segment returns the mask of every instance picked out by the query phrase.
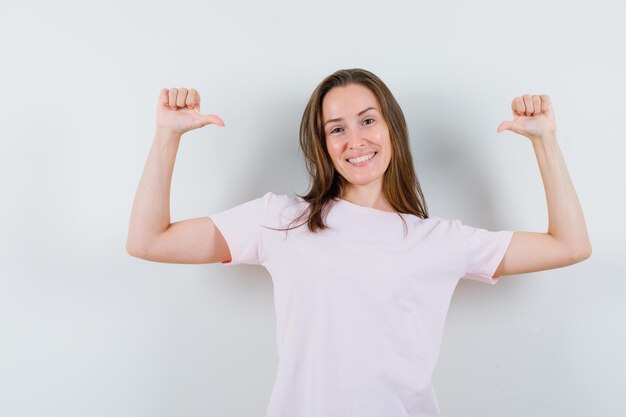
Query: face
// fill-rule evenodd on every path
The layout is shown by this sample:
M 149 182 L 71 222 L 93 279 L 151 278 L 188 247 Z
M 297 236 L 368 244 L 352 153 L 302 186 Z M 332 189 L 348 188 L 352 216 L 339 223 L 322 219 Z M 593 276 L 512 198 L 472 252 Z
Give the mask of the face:
M 335 168 L 350 184 L 358 186 L 370 185 L 382 187 L 382 179 L 391 159 L 392 150 L 388 127 L 382 115 L 377 98 L 368 88 L 361 85 L 352 84 L 344 87 L 334 87 L 325 95 L 322 105 L 322 117 L 327 148 Z M 347 159 L 363 156 L 370 157 L 373 153 L 373 158 L 361 162 L 357 161 L 351 162 Z

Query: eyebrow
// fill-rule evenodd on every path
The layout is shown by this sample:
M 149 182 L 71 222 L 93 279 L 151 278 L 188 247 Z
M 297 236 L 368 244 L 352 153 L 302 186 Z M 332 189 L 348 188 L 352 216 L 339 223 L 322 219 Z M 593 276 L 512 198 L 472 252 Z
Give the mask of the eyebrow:
M 371 109 L 378 110 L 374 107 L 368 107 L 357 114 L 357 116 L 360 116 L 369 110 L 373 110 Z M 339 121 L 344 119 L 342 118 L 336 118 L 326 121 L 324 124 L 324 126 L 329 123 Z

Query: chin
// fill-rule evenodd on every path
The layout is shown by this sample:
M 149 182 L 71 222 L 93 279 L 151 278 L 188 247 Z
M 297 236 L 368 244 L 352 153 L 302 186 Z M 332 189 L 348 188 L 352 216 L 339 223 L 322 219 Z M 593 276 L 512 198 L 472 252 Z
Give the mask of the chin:
M 378 181 L 382 181 L 382 176 L 378 176 L 369 178 L 353 178 L 347 177 L 342 175 L 343 178 L 348 182 L 353 185 L 363 186 Z

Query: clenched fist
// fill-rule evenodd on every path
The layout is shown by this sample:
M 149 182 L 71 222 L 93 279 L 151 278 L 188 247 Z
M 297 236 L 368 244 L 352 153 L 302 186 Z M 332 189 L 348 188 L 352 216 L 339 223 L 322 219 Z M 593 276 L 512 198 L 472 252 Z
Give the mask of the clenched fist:
M 556 135 L 556 123 L 551 101 L 548 95 L 531 95 L 527 94 L 513 99 L 512 103 L 513 121 L 503 121 L 497 129 L 498 133 L 504 130 L 508 130 L 527 137 L 532 140 L 539 139 L 549 135 Z
M 169 89 L 163 88 L 160 93 L 157 108 L 157 115 L 156 120 L 157 130 L 178 134 L 182 134 L 190 130 L 200 128 L 210 124 L 225 125 L 221 118 L 217 115 L 211 114 L 204 115 L 200 113 L 200 96 L 197 90 L 184 88 L 175 88 Z

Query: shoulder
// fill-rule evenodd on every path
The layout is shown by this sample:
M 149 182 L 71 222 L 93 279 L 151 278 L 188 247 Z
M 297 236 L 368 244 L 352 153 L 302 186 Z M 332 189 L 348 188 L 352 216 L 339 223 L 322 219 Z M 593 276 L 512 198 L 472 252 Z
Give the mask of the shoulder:
M 459 219 L 455 218 L 445 218 L 434 216 L 432 216 L 426 219 L 432 226 L 437 228 L 443 230 L 454 232 L 459 232 L 462 230 L 463 224 Z
M 261 198 L 268 204 L 268 208 L 274 209 L 280 209 L 291 206 L 298 206 L 304 204 L 306 204 L 303 199 L 297 196 L 293 196 L 288 194 L 280 193 L 275 193 L 270 191 L 266 193 Z
M 434 221 L 439 229 L 446 232 L 450 236 L 456 239 L 464 240 L 467 235 L 478 229 L 474 227 L 464 224 L 461 220 L 457 218 L 453 218 L 449 219 L 436 217 Z
M 456 219 L 449 219 L 436 216 L 431 216 L 425 219 L 424 219 L 411 215 L 411 217 L 414 217 L 418 220 L 416 220 L 420 227 L 434 230 L 442 232 L 447 231 L 453 231 L 459 229 L 459 221 Z
M 300 197 L 283 193 L 275 193 L 270 191 L 264 194 L 262 198 L 265 204 L 266 219 L 275 224 L 281 224 L 286 221 L 288 222 L 297 217 L 309 204 Z
M 421 232 L 417 235 L 432 238 L 443 239 L 447 241 L 457 241 L 462 235 L 462 223 L 457 219 L 444 218 L 436 216 L 431 216 L 425 219 L 413 216 L 410 217 L 414 219 L 413 226 Z

